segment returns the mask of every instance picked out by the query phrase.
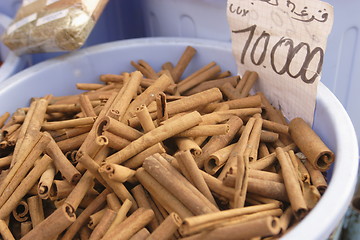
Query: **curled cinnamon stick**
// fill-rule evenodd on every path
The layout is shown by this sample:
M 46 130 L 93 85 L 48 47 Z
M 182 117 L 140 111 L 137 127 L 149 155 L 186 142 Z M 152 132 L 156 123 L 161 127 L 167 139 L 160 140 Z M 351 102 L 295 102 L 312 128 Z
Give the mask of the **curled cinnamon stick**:
M 135 172 L 135 171 L 123 166 L 116 164 L 106 164 L 102 166 L 102 167 L 107 174 L 108 174 L 109 179 L 114 180 L 112 181 L 124 182 L 128 181 L 130 178 L 134 176 Z
M 57 169 L 61 172 L 65 179 L 69 181 L 70 183 L 75 184 L 78 182 L 81 176 L 80 172 L 70 163 L 64 155 L 59 147 L 53 139 L 51 139 L 47 147 L 46 151 L 49 156 L 54 160 L 54 164 Z
M 0 219 L 3 219 L 8 216 L 11 212 L 16 206 L 19 201 L 23 198 L 34 185 L 36 182 L 40 177 L 52 160 L 46 155 L 45 155 L 39 160 L 38 160 L 35 166 L 27 175 L 7 200 L 2 206 L 0 209 Z
M 130 141 L 134 140 L 142 136 L 143 134 L 139 131 L 133 128 L 132 128 L 125 124 L 110 117 L 106 116 L 99 120 L 99 123 L 97 127 L 97 131 L 96 131 L 98 136 L 103 134 L 104 131 L 108 131 L 118 136 Z
M 28 216 L 27 215 L 29 212 L 29 207 L 27 202 L 22 200 L 23 201 L 20 201 L 16 207 L 12 212 L 13 217 L 19 222 L 24 222 L 28 220 Z
M 47 169 L 42 175 L 39 181 L 38 188 L 38 192 L 40 198 L 45 199 L 49 198 L 50 191 L 56 172 L 55 167 L 53 163 L 50 163 Z
M 311 164 L 317 169 L 323 172 L 329 169 L 331 163 L 334 162 L 334 154 L 325 144 L 321 139 L 310 127 L 303 119 L 299 118 L 295 118 L 290 122 L 289 127 L 289 131 L 290 135 L 296 144 L 299 148 L 305 155 L 308 159 Z
M 321 195 L 322 194 L 323 194 L 327 188 L 328 185 L 324 176 L 320 171 L 316 169 L 306 160 L 305 160 L 304 164 L 310 176 L 311 183 L 317 188 Z
M 25 240 L 38 239 L 40 240 L 51 239 L 55 237 L 62 232 L 75 221 L 76 217 L 74 211 L 70 205 L 64 203 L 61 207 L 56 210 L 49 216 L 43 221 L 35 227 L 27 234 L 21 239 Z
M 71 240 L 82 226 L 84 225 L 87 220 L 88 222 L 88 217 L 95 211 L 103 205 L 106 199 L 106 197 L 109 192 L 106 189 L 94 199 L 88 207 L 84 210 L 67 230 L 61 239 L 66 240 Z

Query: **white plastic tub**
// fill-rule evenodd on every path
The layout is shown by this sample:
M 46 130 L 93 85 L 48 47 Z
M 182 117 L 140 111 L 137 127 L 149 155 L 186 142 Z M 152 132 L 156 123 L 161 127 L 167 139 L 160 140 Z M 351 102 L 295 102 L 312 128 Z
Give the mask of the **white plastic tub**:
M 111 73 L 115 74 L 125 71 L 133 70 L 130 64 L 131 60 L 143 59 L 149 62 L 157 71 L 165 61 L 176 63 L 186 46 L 190 45 L 196 48 L 198 52 L 185 74 L 197 69 L 213 60 L 219 64 L 223 70 L 229 70 L 236 74 L 236 67 L 229 43 L 198 39 L 151 38 L 151 39 L 126 40 L 95 46 L 81 51 L 44 62 L 23 71 L 7 81 L 0 84 L 0 108 L 1 112 L 9 111 L 13 112 L 16 108 L 28 105 L 30 97 L 39 97 L 47 94 L 62 95 L 73 94 L 78 92 L 75 88 L 75 83 L 97 82 L 99 74 Z M 316 239 L 321 240 L 326 239 L 344 215 L 352 197 L 356 182 L 358 165 L 357 161 L 358 153 L 357 141 L 354 129 L 350 119 L 343 107 L 333 94 L 322 84 L 320 84 L 318 94 L 315 118 L 314 129 L 336 154 L 336 160 L 333 168 L 329 172 L 332 177 L 328 188 L 316 207 L 290 232 L 281 239 L 290 240 L 309 240 Z
M 3 64 L 0 68 L 0 82 L 1 82 L 23 69 L 28 65 L 27 57 L 19 57 L 17 56 L 8 49 L 5 45 L 0 42 L 0 58 L 3 63 Z M 0 35 L 5 31 L 7 26 L 11 23 L 11 19 L 5 15 L 0 13 Z

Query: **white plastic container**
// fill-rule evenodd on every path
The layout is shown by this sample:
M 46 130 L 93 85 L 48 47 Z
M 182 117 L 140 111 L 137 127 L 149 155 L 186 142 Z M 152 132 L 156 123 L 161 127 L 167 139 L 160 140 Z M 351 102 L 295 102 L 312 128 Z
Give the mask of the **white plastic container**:
M 143 59 L 150 63 L 154 69 L 159 70 L 164 62 L 169 61 L 176 63 L 187 45 L 191 45 L 198 51 L 185 73 L 188 74 L 212 61 L 217 62 L 223 70 L 229 70 L 236 74 L 236 67 L 229 43 L 199 39 L 145 38 L 146 39 L 127 40 L 104 44 L 84 49 L 78 52 L 43 62 L 21 72 L 7 81 L 0 84 L 0 112 L 8 111 L 12 112 L 19 107 L 27 106 L 31 97 L 40 97 L 47 94 L 60 95 L 74 94 L 80 92 L 75 87 L 75 83 L 98 82 L 99 75 L 107 73 L 117 74 L 121 72 L 134 70 L 129 61 Z M 326 239 L 339 222 L 345 213 L 353 193 L 356 182 L 358 165 L 357 161 L 358 153 L 357 141 L 352 123 L 346 112 L 338 100 L 324 85 L 320 83 L 318 94 L 315 116 L 314 129 L 336 155 L 336 161 L 329 173 L 331 180 L 328 188 L 316 207 L 292 230 L 281 239 L 292 240 L 311 240 L 316 239 L 321 240 Z
M 360 112 L 357 105 L 360 101 L 360 61 L 360 39 L 359 35 L 360 23 L 360 19 L 358 15 L 358 9 L 360 9 L 360 1 L 352 0 L 322 0 L 334 6 L 335 19 L 332 31 L 328 39 L 328 44 L 325 56 L 321 81 L 336 95 L 347 111 L 353 122 L 357 133 L 358 139 L 360 139 Z M 226 41 L 230 41 L 230 31 L 226 16 L 226 0 L 142 0 L 145 24 L 146 28 L 146 36 L 195 37 Z
M 3 64 L 0 68 L 0 82 L 1 82 L 7 79 L 11 76 L 25 68 L 28 64 L 28 57 L 19 57 L 17 56 L 8 49 L 5 45 L 0 42 L 0 58 L 3 63 Z M 0 13 L 0 35 L 5 31 L 7 26 L 11 23 L 11 19 L 5 15 Z

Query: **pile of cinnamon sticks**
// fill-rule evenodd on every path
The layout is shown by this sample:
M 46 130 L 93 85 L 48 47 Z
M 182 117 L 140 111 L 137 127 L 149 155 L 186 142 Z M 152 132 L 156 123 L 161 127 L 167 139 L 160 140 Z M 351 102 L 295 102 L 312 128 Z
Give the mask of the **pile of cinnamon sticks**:
M 334 155 L 310 127 L 299 117 L 287 123 L 281 112 L 271 106 L 263 93 L 249 94 L 258 77 L 256 72 L 246 72 L 242 78 L 233 75 L 228 71 L 221 72 L 220 66 L 212 62 L 188 76 L 182 76 L 197 51 L 188 45 L 177 63 L 166 62 L 158 72 L 144 60 L 130 63 L 137 70 L 118 74 L 105 74 L 100 76 L 100 83 L 78 83 L 76 87 L 85 92 L 69 96 L 47 96 L 32 99 L 30 106 L 18 109 L 12 115 L 5 113 L 0 119 L 1 128 L 0 151 L 0 233 L 4 239 L 217 239 L 276 239 L 298 224 L 316 204 L 328 186 L 324 174 L 334 161 Z

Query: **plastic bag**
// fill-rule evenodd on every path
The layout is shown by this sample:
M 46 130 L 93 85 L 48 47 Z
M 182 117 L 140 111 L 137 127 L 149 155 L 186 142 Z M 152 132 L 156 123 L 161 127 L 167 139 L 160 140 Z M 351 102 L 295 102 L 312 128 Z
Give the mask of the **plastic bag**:
M 85 42 L 92 30 L 108 1 L 109 0 L 24 0 L 22 6 L 18 11 L 14 20 L 2 37 L 3 43 L 17 54 L 48 52 L 69 51 L 75 50 L 81 47 Z

